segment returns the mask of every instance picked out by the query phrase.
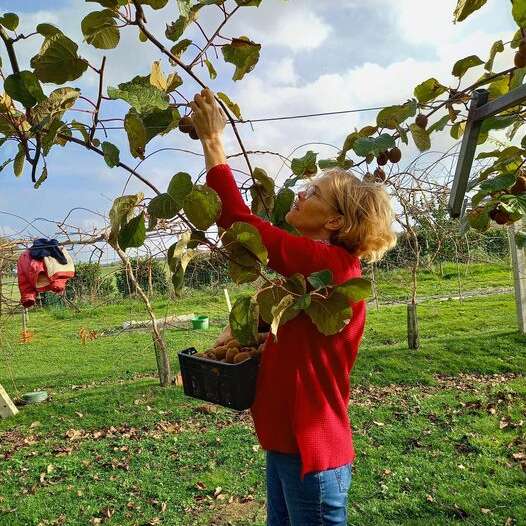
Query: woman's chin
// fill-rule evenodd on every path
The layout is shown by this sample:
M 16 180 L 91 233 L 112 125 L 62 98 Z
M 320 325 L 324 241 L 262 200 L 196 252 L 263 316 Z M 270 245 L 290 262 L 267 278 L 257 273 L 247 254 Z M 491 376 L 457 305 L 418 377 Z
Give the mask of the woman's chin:
M 297 228 L 297 226 L 295 220 L 295 211 L 296 210 L 292 209 L 286 214 L 285 219 L 285 221 L 290 225 L 296 228 Z

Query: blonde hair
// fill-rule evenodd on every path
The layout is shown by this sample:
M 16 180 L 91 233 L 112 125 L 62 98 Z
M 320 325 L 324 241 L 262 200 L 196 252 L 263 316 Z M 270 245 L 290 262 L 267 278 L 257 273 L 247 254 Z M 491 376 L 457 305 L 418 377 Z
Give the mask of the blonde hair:
M 383 257 L 385 253 L 396 245 L 397 237 L 392 227 L 395 216 L 391 200 L 383 184 L 371 181 L 362 181 L 351 173 L 342 169 L 335 168 L 324 171 L 320 177 L 327 177 L 329 181 L 328 187 L 329 197 L 343 215 L 344 219 L 344 226 L 332 235 L 331 242 L 344 247 L 351 253 L 370 263 L 378 261 Z

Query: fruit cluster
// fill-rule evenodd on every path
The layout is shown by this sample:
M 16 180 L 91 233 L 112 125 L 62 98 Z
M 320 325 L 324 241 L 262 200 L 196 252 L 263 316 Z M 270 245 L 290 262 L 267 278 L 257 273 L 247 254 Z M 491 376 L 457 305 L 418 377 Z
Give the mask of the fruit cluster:
M 397 147 L 379 153 L 376 159 L 378 166 L 373 174 L 367 172 L 364 177 L 364 180 L 367 180 L 381 183 L 385 182 L 387 177 L 384 170 L 380 167 L 385 165 L 389 162 L 393 163 L 397 163 L 401 160 L 402 156 L 401 150 Z M 371 158 L 367 160 L 368 163 L 374 159 L 372 155 Z
M 196 131 L 191 118 L 188 116 L 183 116 L 179 121 L 178 127 L 181 132 L 190 136 L 194 140 L 198 140 L 199 138 Z
M 225 363 L 235 364 L 240 363 L 250 358 L 260 359 L 268 334 L 269 333 L 258 333 L 258 346 L 248 347 L 242 346 L 233 336 L 220 345 L 217 345 L 205 351 L 194 354 L 195 357 L 204 358 Z

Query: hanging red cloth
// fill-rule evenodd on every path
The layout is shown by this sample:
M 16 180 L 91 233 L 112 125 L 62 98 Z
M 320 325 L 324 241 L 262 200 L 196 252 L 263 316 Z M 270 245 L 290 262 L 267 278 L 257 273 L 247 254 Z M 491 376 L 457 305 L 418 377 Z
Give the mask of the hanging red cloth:
M 64 292 L 68 280 L 75 276 L 75 270 L 73 260 L 67 251 L 62 249 L 67 262 L 64 266 L 52 257 L 45 257 L 41 260 L 32 259 L 29 250 L 24 251 L 17 261 L 17 268 L 18 282 L 21 299 L 21 304 L 26 308 L 33 306 L 35 302 L 37 294 L 41 292 L 49 291 L 60 294 Z

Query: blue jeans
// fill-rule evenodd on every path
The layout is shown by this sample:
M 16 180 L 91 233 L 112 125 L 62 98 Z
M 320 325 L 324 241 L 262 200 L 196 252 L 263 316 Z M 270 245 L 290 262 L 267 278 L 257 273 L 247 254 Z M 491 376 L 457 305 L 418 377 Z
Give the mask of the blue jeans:
M 347 526 L 347 513 L 348 493 L 352 478 L 352 464 L 347 464 L 339 467 L 317 472 L 307 473 L 302 482 L 300 478 L 301 462 L 299 454 L 289 454 L 267 451 L 266 455 L 267 487 L 267 526 Z

